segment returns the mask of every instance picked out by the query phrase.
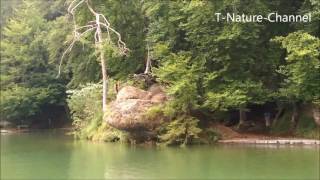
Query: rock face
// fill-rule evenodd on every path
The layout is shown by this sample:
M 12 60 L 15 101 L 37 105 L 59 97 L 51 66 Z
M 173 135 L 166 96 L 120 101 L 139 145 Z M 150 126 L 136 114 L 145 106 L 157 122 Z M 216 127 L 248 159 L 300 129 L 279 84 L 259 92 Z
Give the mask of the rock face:
M 141 90 L 132 86 L 126 86 L 121 89 L 117 95 L 116 100 L 111 103 L 109 109 L 110 107 L 110 112 L 105 118 L 108 124 L 118 129 L 128 131 L 130 132 L 135 131 L 150 131 L 156 127 L 161 123 L 160 120 L 156 120 L 154 119 L 150 120 L 145 116 L 145 112 L 151 107 L 158 104 L 165 102 L 167 100 L 167 96 L 165 94 L 159 86 L 155 86 L 151 87 L 148 91 Z

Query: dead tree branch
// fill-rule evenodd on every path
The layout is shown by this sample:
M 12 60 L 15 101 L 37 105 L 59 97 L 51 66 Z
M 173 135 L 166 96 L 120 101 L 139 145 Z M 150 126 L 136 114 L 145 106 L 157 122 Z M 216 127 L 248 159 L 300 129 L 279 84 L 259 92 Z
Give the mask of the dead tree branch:
M 103 43 L 103 39 L 98 37 L 98 34 L 103 32 L 101 27 L 107 31 L 107 36 L 105 40 L 107 42 L 112 42 L 111 35 L 112 33 L 116 35 L 117 41 L 117 46 L 121 55 L 126 55 L 130 51 L 129 50 L 126 46 L 126 45 L 122 40 L 121 34 L 111 27 L 110 23 L 104 15 L 96 12 L 92 7 L 90 4 L 90 0 L 73 0 L 70 4 L 68 8 L 68 13 L 71 15 L 73 23 L 74 28 L 73 29 L 73 37 L 71 41 L 71 42 L 67 48 L 63 53 L 61 57 L 59 65 L 58 76 L 61 74 L 61 68 L 65 57 L 72 49 L 75 43 L 80 40 L 83 36 L 90 32 L 94 31 L 94 40 L 96 45 Z M 90 21 L 86 25 L 82 26 L 78 26 L 76 19 L 75 13 L 77 9 L 78 8 L 85 3 L 90 12 L 94 15 L 95 19 L 96 20 Z
M 126 55 L 129 50 L 126 45 L 122 40 L 121 34 L 111 27 L 110 23 L 104 15 L 100 13 L 97 13 L 91 5 L 89 0 L 73 0 L 70 4 L 68 8 L 68 12 L 72 18 L 74 28 L 73 29 L 73 37 L 70 44 L 65 51 L 64 51 L 60 60 L 58 76 L 60 75 L 61 71 L 61 67 L 64 59 L 67 54 L 71 51 L 77 41 L 80 41 L 86 34 L 90 32 L 94 32 L 93 38 L 96 46 L 96 50 L 98 50 L 100 57 L 99 55 L 101 66 L 102 78 L 103 88 L 102 109 L 105 113 L 107 102 L 108 76 L 107 71 L 107 67 L 105 59 L 105 54 L 103 46 L 103 42 L 112 43 L 112 35 L 114 35 L 117 40 L 117 45 L 120 55 Z M 95 19 L 86 23 L 88 24 L 81 26 L 78 25 L 76 19 L 76 10 L 85 4 L 88 9 Z M 103 30 L 107 31 L 107 35 L 105 39 L 103 39 Z

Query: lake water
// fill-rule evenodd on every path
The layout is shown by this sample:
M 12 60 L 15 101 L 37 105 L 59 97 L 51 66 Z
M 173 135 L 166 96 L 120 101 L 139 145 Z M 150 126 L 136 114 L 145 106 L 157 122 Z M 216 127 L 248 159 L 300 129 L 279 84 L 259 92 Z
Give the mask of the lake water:
M 59 133 L 49 132 L 38 132 L 40 133 L 17 134 L 1 134 L 1 179 L 113 179 L 166 179 L 170 178 L 183 179 L 305 179 L 319 179 L 319 155 L 320 151 L 319 147 L 313 146 L 264 146 L 224 145 L 202 146 L 194 146 L 186 148 L 170 147 L 153 147 L 131 146 L 123 144 L 111 143 L 95 143 L 87 141 L 78 141 Z

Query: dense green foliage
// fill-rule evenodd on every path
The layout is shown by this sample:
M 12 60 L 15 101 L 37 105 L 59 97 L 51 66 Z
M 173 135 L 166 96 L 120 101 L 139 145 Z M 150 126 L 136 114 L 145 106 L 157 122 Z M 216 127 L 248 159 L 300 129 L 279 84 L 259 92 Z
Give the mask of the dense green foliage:
M 6 26 L 2 29 L 1 52 L 1 111 L 1 117 L 5 120 L 10 120 L 18 122 L 30 119 L 36 115 L 41 113 L 43 107 L 48 106 L 63 106 L 65 99 L 65 84 L 63 79 L 56 79 L 56 65 L 48 60 L 49 50 L 46 45 L 46 35 L 50 30 L 48 26 L 48 20 L 44 18 L 45 14 L 40 10 L 37 3 L 28 2 L 24 2 L 19 6 L 20 8 L 13 12 L 14 16 L 6 22 Z
M 110 141 L 114 142 L 115 141 L 126 141 L 126 135 L 120 131 L 111 127 L 105 122 L 103 122 L 101 107 L 102 105 L 101 94 L 102 88 L 101 90 L 102 84 L 88 84 L 77 89 L 68 91 L 69 96 L 68 100 L 68 104 L 71 111 L 73 121 L 73 125 L 75 129 L 74 134 L 76 137 L 80 138 L 96 140 Z M 112 92 L 109 93 L 112 94 Z
M 166 124 L 159 135 L 159 140 L 171 144 L 188 143 L 198 138 L 204 128 L 199 126 L 206 121 L 218 119 L 217 113 L 230 113 L 236 111 L 249 112 L 253 106 L 263 106 L 272 103 L 287 107 L 288 112 L 292 112 L 290 108 L 307 104 L 320 104 L 320 63 L 319 59 L 320 43 L 319 37 L 320 33 L 320 3 L 315 0 L 296 0 L 288 1 L 276 0 L 268 1 L 264 0 L 248 1 L 232 0 L 202 1 L 198 0 L 178 1 L 130 0 L 126 1 L 110 0 L 91 0 L 93 7 L 108 18 L 113 27 L 120 32 L 130 51 L 128 56 L 121 57 L 113 54 L 111 47 L 105 47 L 108 74 L 110 78 L 124 82 L 132 81 L 131 77 L 144 71 L 148 44 L 150 48 L 153 67 L 152 74 L 163 87 L 171 98 L 157 113 L 172 122 Z M 63 61 L 61 77 L 57 78 L 58 64 L 63 53 L 72 39 L 72 24 L 66 10 L 70 0 L 44 1 L 31 0 L 6 2 L 2 0 L 1 13 L 2 22 L 1 35 L 1 119 L 18 122 L 23 119 L 31 119 L 39 114 L 45 105 L 63 106 L 68 102 L 73 121 L 82 136 L 92 138 L 97 129 L 109 128 L 102 120 L 102 112 L 100 112 L 100 93 L 101 70 L 94 44 L 93 34 L 89 34 L 73 47 L 72 51 L 67 54 Z M 217 21 L 215 13 L 259 14 L 264 15 L 276 11 L 280 14 L 312 14 L 312 21 L 307 23 L 272 23 L 263 21 L 262 23 L 232 23 Z M 77 23 L 83 25 L 92 20 L 87 8 L 83 6 L 76 11 Z M 67 90 L 73 93 L 68 99 L 66 95 Z M 275 110 L 279 107 L 271 107 Z M 263 119 L 262 113 L 259 119 Z
M 288 112 L 284 114 L 280 121 L 279 121 L 273 126 L 272 130 L 272 134 L 277 135 L 288 135 L 293 133 L 293 135 L 307 138 L 320 139 L 320 132 L 318 127 L 317 129 L 317 124 L 313 121 L 311 117 L 304 114 L 299 118 L 299 123 L 298 121 L 297 126 L 295 132 L 292 132 L 291 128 L 290 130 L 291 125 L 290 118 L 292 112 L 290 111 L 288 111 Z
M 202 131 L 201 129 L 197 127 L 198 120 L 197 119 L 183 116 L 181 116 L 177 118 L 179 119 L 174 120 L 167 125 L 165 129 L 167 131 L 162 135 L 160 135 L 160 141 L 164 143 L 169 145 L 174 144 L 172 145 L 179 144 L 186 145 L 191 143 L 199 138 L 198 134 Z
M 280 66 L 279 72 L 283 74 L 286 78 L 282 84 L 282 86 L 280 89 L 281 94 L 289 98 L 297 100 L 298 99 L 305 101 L 312 102 L 316 104 L 320 104 L 320 74 L 319 76 L 320 68 L 319 54 L 320 44 L 320 39 L 309 34 L 300 31 L 298 32 L 292 33 L 285 37 L 280 37 L 276 38 L 276 41 L 281 42 L 282 47 L 287 49 L 288 54 L 286 58 L 287 63 L 289 64 Z

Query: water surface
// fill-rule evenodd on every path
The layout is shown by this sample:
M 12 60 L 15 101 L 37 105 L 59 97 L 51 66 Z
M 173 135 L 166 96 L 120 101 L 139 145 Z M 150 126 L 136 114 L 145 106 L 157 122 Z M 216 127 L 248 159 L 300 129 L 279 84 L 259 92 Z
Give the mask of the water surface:
M 194 146 L 186 148 L 177 148 L 167 147 L 163 148 L 155 147 L 151 147 L 131 146 L 123 144 L 107 143 L 96 143 L 85 141 L 77 141 L 60 133 L 48 132 L 38 132 L 40 133 L 18 134 L 9 134 L 1 135 L 1 179 L 169 179 L 167 178 L 176 179 L 319 179 L 319 158 L 320 148 L 313 146 L 261 146 L 227 145 L 205 146 Z

